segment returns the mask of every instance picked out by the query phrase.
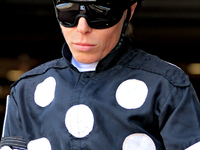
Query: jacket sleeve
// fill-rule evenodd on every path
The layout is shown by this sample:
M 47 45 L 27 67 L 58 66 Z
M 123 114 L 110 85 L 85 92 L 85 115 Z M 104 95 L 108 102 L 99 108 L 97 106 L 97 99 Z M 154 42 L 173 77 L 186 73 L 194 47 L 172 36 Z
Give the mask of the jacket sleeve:
M 23 133 L 20 122 L 20 117 L 18 111 L 18 107 L 16 102 L 13 96 L 7 96 L 7 103 L 5 116 L 4 125 L 2 133 L 1 145 L 0 146 L 2 149 L 3 150 L 10 149 L 7 147 L 9 147 L 14 150 L 15 149 L 19 149 L 21 150 L 26 149 L 26 143 L 23 136 Z
M 167 150 L 173 150 L 171 149 L 182 150 L 184 149 L 189 150 L 194 150 L 200 149 L 200 104 L 192 85 L 191 85 L 187 87 L 174 87 L 174 88 L 166 100 L 162 108 L 160 113 L 159 120 L 160 132 L 164 142 L 166 149 Z

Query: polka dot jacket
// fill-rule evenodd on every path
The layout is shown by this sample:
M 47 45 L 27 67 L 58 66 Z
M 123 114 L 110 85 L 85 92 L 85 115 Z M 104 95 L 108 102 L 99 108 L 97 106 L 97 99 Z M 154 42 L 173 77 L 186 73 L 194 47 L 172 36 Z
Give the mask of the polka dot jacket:
M 63 57 L 44 64 L 26 73 L 16 82 L 12 85 L 10 97 L 8 96 L 7 108 L 1 144 L 2 149 L 6 147 L 10 149 L 49 150 L 166 150 L 195 150 L 200 149 L 200 105 L 196 95 L 188 78 L 181 69 L 141 50 L 131 48 L 131 43 L 128 39 L 124 39 L 106 57 L 99 62 L 96 71 L 84 72 L 79 72 L 70 62 L 72 56 L 67 45 L 63 45 Z

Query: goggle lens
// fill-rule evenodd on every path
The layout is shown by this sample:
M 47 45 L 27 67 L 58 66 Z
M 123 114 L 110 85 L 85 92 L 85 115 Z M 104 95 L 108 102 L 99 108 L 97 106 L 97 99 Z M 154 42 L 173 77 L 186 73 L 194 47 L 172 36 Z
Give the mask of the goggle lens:
M 84 17 L 86 19 L 89 26 L 96 29 L 101 29 L 108 28 L 118 23 L 121 19 L 123 15 L 125 8 L 121 7 L 110 7 L 92 4 L 83 5 L 78 3 L 61 3 L 56 5 L 57 17 L 61 25 L 65 26 L 66 27 L 75 27 L 78 23 L 78 21 L 80 17 Z

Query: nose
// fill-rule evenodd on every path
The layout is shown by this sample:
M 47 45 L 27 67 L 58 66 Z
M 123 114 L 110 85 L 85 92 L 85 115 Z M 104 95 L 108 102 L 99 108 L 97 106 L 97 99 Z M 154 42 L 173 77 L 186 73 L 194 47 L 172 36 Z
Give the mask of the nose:
M 92 30 L 92 29 L 88 24 L 85 18 L 83 17 L 81 17 L 78 22 L 77 27 L 77 31 L 82 34 L 90 33 Z

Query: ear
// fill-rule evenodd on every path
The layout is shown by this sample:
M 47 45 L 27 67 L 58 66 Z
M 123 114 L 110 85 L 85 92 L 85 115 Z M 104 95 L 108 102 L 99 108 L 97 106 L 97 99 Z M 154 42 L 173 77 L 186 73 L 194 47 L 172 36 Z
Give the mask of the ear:
M 137 6 L 137 2 L 135 3 L 131 6 L 131 15 L 129 21 L 131 20 Z

